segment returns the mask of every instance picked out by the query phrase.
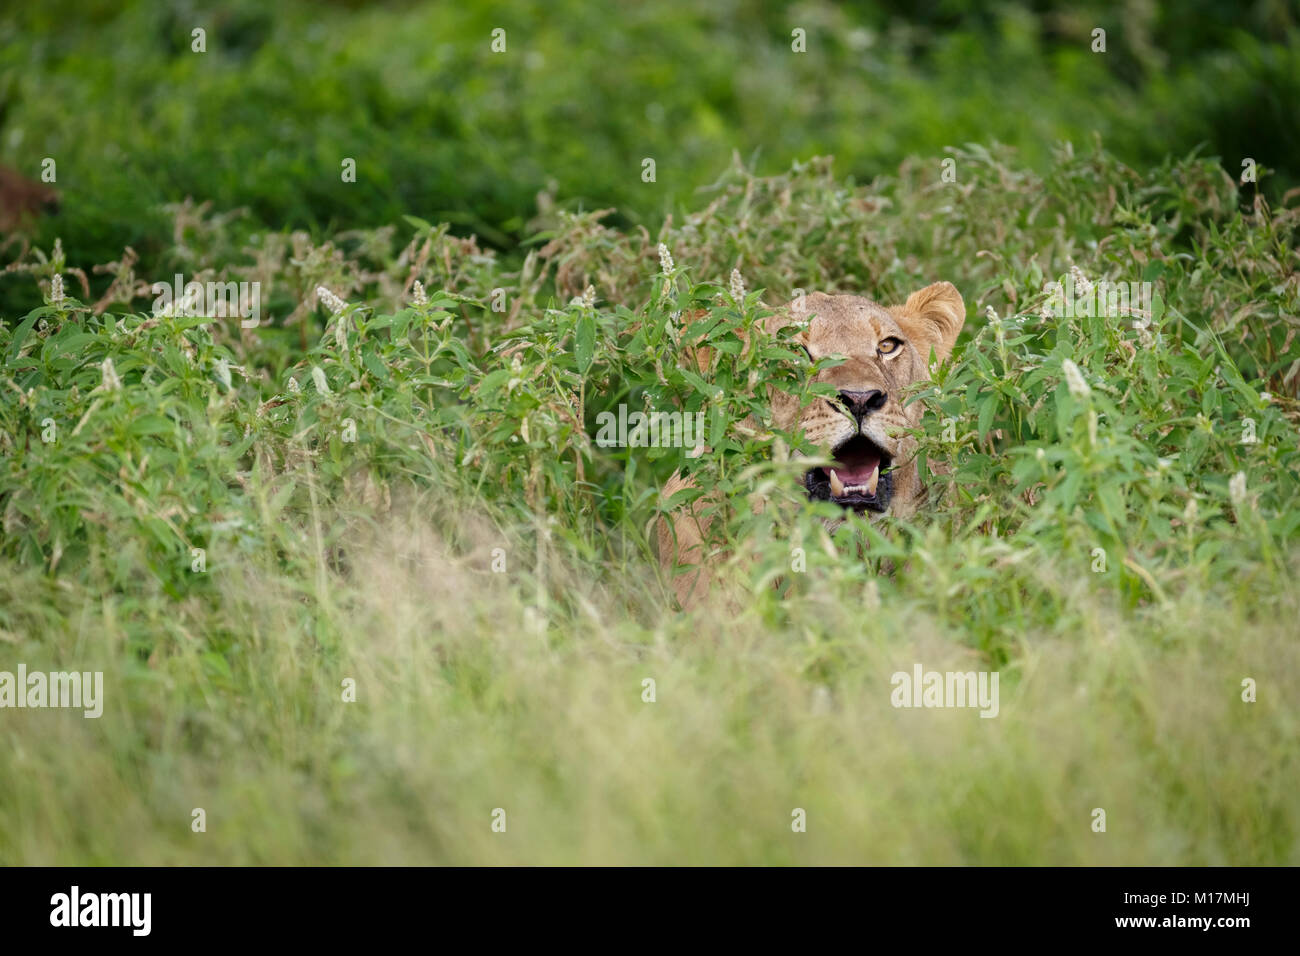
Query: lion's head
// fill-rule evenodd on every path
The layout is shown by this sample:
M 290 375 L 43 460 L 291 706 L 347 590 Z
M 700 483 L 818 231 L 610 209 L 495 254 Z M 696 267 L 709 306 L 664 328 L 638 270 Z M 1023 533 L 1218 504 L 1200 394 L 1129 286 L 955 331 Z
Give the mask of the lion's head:
M 810 499 L 833 501 L 845 508 L 870 515 L 888 512 L 904 517 L 916 511 L 922 493 L 914 437 L 907 431 L 918 427 L 923 409 L 919 402 L 904 407 L 904 388 L 929 378 L 928 363 L 932 350 L 938 362 L 948 358 L 965 320 L 965 307 L 959 292 L 948 282 L 938 282 L 912 294 L 904 305 L 886 308 L 858 296 L 813 294 L 775 311 L 763 324 L 769 334 L 791 324 L 802 326 L 794 338 L 814 360 L 829 355 L 843 355 L 845 362 L 817 373 L 816 381 L 832 384 L 839 394 L 833 399 L 818 397 L 802 410 L 796 397 L 774 387 L 769 389 L 775 426 L 783 430 L 801 430 L 834 465 L 809 468 L 802 479 Z M 712 518 L 698 499 L 658 523 L 659 556 L 669 574 L 680 564 L 697 566 L 674 577 L 674 589 L 683 608 L 693 604 L 708 587 L 700 587 L 705 536 Z M 695 477 L 675 473 L 660 491 L 663 502 L 696 483 Z M 702 344 L 687 349 L 690 361 L 703 371 L 709 368 L 713 350 Z
M 774 394 L 777 424 L 788 429 L 795 425 L 834 462 L 834 466 L 813 468 L 804 473 L 804 485 L 810 499 L 830 501 L 861 513 L 885 513 L 906 516 L 914 512 L 921 496 L 915 438 L 907 432 L 919 425 L 923 407 L 917 402 L 904 407 L 905 387 L 928 379 L 931 349 L 939 362 L 948 357 L 966 318 L 961 294 L 949 282 L 938 282 L 911 294 L 904 305 L 885 308 L 860 296 L 811 294 L 780 310 L 776 320 L 805 326 L 795 339 L 814 360 L 830 355 L 842 355 L 847 361 L 817 373 L 815 381 L 833 385 L 839 393 L 835 400 L 819 397 L 801 410 L 791 397 Z

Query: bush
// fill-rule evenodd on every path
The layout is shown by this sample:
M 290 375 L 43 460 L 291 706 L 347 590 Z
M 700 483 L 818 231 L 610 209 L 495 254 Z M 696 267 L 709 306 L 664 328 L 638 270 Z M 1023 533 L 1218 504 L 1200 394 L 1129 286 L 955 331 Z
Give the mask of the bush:
M 1286 699 L 1294 696 L 1298 469 L 1293 208 L 1238 210 L 1234 186 L 1213 161 L 1191 157 L 1139 174 L 1104 152 L 1058 151 L 1040 176 L 996 150 L 955 149 L 958 183 L 942 183 L 927 160 L 863 186 L 837 179 L 824 159 L 767 178 L 733 165 L 692 211 L 652 233 L 605 226 L 606 213 L 541 209 L 537 243 L 514 263 L 426 222 L 330 237 L 241 234 L 237 221 L 181 204 L 169 260 L 196 277 L 264 282 L 264 327 L 136 309 L 149 297 L 119 261 L 115 297 L 95 315 L 60 248 L 32 250 L 22 273 L 47 303 L 0 327 L 1 443 L 0 638 L 30 665 L 104 669 L 111 692 L 102 722 L 21 716 L 1 762 L 0 855 L 18 862 L 590 861 L 1295 862 L 1295 794 L 1284 782 Z M 940 277 L 959 285 L 972 312 L 955 357 L 911 397 L 929 408 L 920 437 L 933 504 L 916 522 L 846 523 L 830 535 L 795 487 L 782 449 L 808 446 L 767 426 L 760 383 L 810 397 L 804 353 L 756 333 L 760 319 L 799 289 L 861 292 L 889 303 Z M 649 544 L 662 480 L 684 466 L 724 492 L 712 543 L 723 591 L 696 615 L 674 615 Z M 1003 672 L 1003 719 L 920 723 L 887 706 L 889 673 L 917 660 Z M 600 447 L 596 416 L 622 405 L 705 413 L 709 452 Z M 1152 282 L 1150 308 L 1109 316 L 1068 314 L 1044 284 L 1068 279 Z M 503 802 L 528 819 L 512 849 L 478 840 L 479 817 Z M 207 844 L 176 836 L 193 806 L 220 806 L 226 838 Z M 788 806 L 812 806 L 837 838 L 787 844 Z M 1090 840 L 1087 813 L 1110 806 L 1122 841 Z M 1244 675 L 1268 684 L 1248 719 L 1236 701 Z M 702 336 L 719 357 L 698 373 L 682 351 Z M 659 679 L 660 710 L 637 710 L 646 676 Z M 356 709 L 338 705 L 343 680 L 361 688 Z
M 575 2 L 547 3 L 545 13 L 517 3 L 365 8 L 291 1 L 275 7 L 245 0 L 205 13 L 178 2 L 90 6 L 46 3 L 11 13 L 0 29 L 0 109 L 10 162 L 34 178 L 46 156 L 56 160 L 65 213 L 42 227 L 36 243 L 47 248 L 57 234 L 78 260 L 106 264 L 128 244 L 140 257 L 139 273 L 151 279 L 169 278 L 170 220 L 161 207 L 189 196 L 218 210 L 247 209 L 247 231 L 305 229 L 319 242 L 343 229 L 372 228 L 410 213 L 453 225 L 500 249 L 513 249 L 532 234 L 527 219 L 539 191 L 549 191 L 572 210 L 616 208 L 614 225 L 658 227 L 666 215 L 695 207 L 695 194 L 736 151 L 773 173 L 816 153 L 835 155 L 841 175 L 869 182 L 911 155 L 938 165 L 946 148 L 970 141 L 1008 143 L 1031 169 L 1045 170 L 1058 140 L 1084 144 L 1099 133 L 1123 160 L 1150 164 L 1203 143 L 1237 177 L 1247 156 L 1278 175 L 1262 178 L 1274 201 L 1298 181 L 1292 157 L 1300 153 L 1287 106 L 1298 97 L 1294 25 L 1281 7 L 1245 15 L 1202 10 L 1224 29 L 1189 31 L 1182 4 L 1156 5 L 1146 15 L 1118 2 L 1098 5 L 1089 16 L 1050 6 L 1039 13 L 1008 5 L 995 14 L 957 4 L 922 11 L 800 3 L 780 7 L 748 2 L 694 9 L 658 0 L 618 13 Z M 0 310 L 15 315 L 37 304 L 3 281 Z M 1091 53 L 1091 30 L 1099 23 L 1109 30 L 1106 54 Z M 492 30 L 506 29 L 506 53 L 491 51 Z M 191 52 L 195 28 L 205 28 L 206 53 Z M 807 53 L 792 52 L 795 28 L 806 31 Z M 642 181 L 646 158 L 656 161 L 655 182 Z M 356 162 L 356 182 L 344 182 L 342 163 Z M 111 280 L 92 276 L 97 297 Z

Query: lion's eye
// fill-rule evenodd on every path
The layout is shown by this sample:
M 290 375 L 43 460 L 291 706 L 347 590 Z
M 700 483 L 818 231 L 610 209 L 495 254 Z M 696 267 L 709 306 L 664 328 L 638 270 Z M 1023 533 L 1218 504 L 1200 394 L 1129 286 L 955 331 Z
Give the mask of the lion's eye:
M 902 347 L 902 341 L 892 336 L 881 341 L 878 347 L 878 351 L 883 355 L 889 355 L 895 353 Z

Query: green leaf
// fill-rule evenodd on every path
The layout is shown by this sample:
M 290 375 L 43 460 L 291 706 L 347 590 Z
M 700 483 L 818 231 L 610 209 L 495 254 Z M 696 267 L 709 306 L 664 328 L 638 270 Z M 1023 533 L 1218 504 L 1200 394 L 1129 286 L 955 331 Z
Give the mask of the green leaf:
M 133 419 L 128 429 L 129 433 L 133 435 L 153 435 L 173 432 L 175 427 L 173 422 L 165 416 L 154 414 L 140 416 Z
M 362 360 L 363 364 L 379 381 L 384 382 L 388 381 L 391 377 L 390 370 L 373 351 L 367 350 L 362 353 Z
M 594 318 L 589 314 L 585 314 L 579 318 L 575 332 L 574 353 L 577 369 L 580 375 L 585 375 L 590 367 L 593 357 L 596 332 Z
M 17 356 L 24 342 L 34 325 L 42 316 L 51 314 L 55 311 L 49 306 L 41 306 L 29 312 L 20 325 L 15 329 L 13 338 L 7 356 L 7 361 L 12 362 Z
M 978 415 L 978 424 L 977 428 L 979 436 L 982 438 L 986 437 L 991 427 L 994 415 L 997 409 L 997 400 L 995 395 L 989 395 L 984 400 L 980 407 Z
M 505 385 L 511 375 L 511 369 L 498 369 L 484 376 L 478 386 L 477 392 L 480 397 L 491 397 Z

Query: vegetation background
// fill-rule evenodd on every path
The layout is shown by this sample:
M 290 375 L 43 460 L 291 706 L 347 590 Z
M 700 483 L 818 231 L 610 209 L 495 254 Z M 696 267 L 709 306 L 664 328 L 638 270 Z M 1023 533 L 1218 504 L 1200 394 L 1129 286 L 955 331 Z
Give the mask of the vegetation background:
M 1297 863 L 1297 558 L 1300 493 L 1300 279 L 1296 257 L 1300 51 L 1293 3 L 634 3 L 74 3 L 11 4 L 0 18 L 0 160 L 34 179 L 55 158 L 62 209 L 0 240 L 0 668 L 103 670 L 106 713 L 0 710 L 0 863 Z M 733 427 L 763 405 L 755 381 L 805 393 L 806 360 L 779 337 L 744 348 L 741 335 L 797 289 L 857 292 L 889 303 L 940 277 L 959 286 L 971 311 L 956 357 L 913 397 L 930 408 L 921 440 L 935 508 L 915 524 L 847 525 L 830 537 L 799 498 L 785 454 L 801 437 Z M 714 542 L 725 587 L 698 612 L 676 612 L 651 548 L 659 482 L 687 463 L 726 495 Z M 599 449 L 594 416 L 620 404 L 707 412 L 711 452 L 690 464 L 679 449 Z M 1000 670 L 1001 714 L 892 708 L 889 676 L 917 662 L 932 670 Z M 263 323 L 153 313 L 150 284 L 185 278 L 260 282 Z M 1149 315 L 1069 316 L 1046 311 L 1043 285 L 1074 271 L 1088 281 L 1150 281 L 1159 292 Z M 680 346 L 705 333 L 720 357 L 703 375 L 682 369 Z M 702 307 L 709 321 L 682 329 L 680 315 Z

